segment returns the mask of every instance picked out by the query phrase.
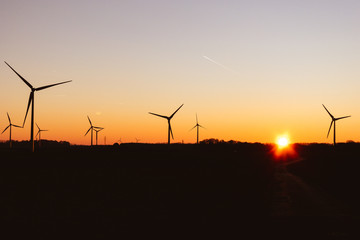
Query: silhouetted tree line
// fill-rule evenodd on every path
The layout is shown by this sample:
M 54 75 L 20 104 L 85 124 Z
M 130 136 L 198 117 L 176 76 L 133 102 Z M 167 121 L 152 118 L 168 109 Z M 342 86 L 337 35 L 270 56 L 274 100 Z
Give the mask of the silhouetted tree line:
M 70 147 L 71 144 L 69 142 L 65 141 L 46 140 L 41 140 L 41 142 L 37 141 L 36 140 L 35 145 L 36 147 L 45 148 L 65 148 Z M 12 142 L 13 148 L 28 148 L 30 143 L 29 141 L 15 141 L 13 140 Z M 0 148 L 9 148 L 9 141 L 1 141 L 0 144 Z
M 237 141 L 233 140 L 226 141 L 213 138 L 209 138 L 211 139 L 205 139 L 199 142 L 201 144 L 243 144 L 244 142 Z

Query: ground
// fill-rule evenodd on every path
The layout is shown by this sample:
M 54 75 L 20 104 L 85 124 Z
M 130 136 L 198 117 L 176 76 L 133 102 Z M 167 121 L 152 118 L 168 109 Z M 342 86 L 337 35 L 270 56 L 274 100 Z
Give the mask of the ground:
M 360 149 L 357 145 L 341 145 L 336 151 L 327 145 L 295 146 L 296 156 L 288 159 L 274 159 L 272 145 L 252 144 L 159 145 L 147 144 L 122 144 L 118 146 L 89 147 L 69 146 L 58 148 L 39 149 L 33 154 L 24 149 L 0 149 L 2 153 L 0 172 L 0 206 L 2 226 L 15 236 L 18 234 L 35 235 L 40 239 L 62 239 L 70 234 L 81 238 L 88 237 L 104 239 L 141 235 L 175 238 L 194 237 L 201 238 L 213 236 L 223 237 L 229 235 L 237 237 L 250 236 L 254 238 L 269 237 L 300 239 L 311 236 L 322 239 L 353 239 L 357 234 L 356 227 L 359 223 L 358 198 L 356 193 L 359 176 L 346 176 L 346 172 L 355 174 L 356 157 Z M 334 181 L 333 175 L 342 180 Z M 341 188 L 339 184 L 351 187 Z M 342 162 L 346 158 L 346 164 Z

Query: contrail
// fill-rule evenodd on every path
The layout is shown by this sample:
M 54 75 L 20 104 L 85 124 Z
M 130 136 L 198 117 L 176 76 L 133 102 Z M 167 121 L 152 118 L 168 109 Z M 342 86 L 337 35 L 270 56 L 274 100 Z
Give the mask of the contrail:
M 240 75 L 239 73 L 228 67 L 208 57 L 204 55 L 203 58 L 204 58 L 209 61 L 223 68 L 236 74 L 236 75 Z

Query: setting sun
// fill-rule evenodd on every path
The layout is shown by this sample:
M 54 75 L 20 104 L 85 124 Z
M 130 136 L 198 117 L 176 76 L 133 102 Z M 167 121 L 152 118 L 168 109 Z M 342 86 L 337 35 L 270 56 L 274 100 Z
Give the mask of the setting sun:
M 289 141 L 287 137 L 281 136 L 283 137 L 279 137 L 277 141 L 277 144 L 279 148 L 284 148 L 288 146 L 289 145 Z
M 276 160 L 285 161 L 290 160 L 288 159 L 293 159 L 297 157 L 297 154 L 293 144 L 291 144 L 289 136 L 286 134 L 282 134 L 284 135 L 279 135 L 276 139 L 276 144 L 274 144 L 273 153 Z

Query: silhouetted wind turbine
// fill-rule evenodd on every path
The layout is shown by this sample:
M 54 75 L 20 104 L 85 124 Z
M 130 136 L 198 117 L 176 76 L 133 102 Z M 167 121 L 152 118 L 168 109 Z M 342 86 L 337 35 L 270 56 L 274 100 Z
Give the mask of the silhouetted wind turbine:
M 29 98 L 26 114 L 24 119 L 23 126 L 24 126 L 29 109 L 31 103 L 31 128 L 30 139 L 32 143 L 32 150 L 34 153 L 34 95 L 35 91 L 38 91 L 58 85 L 67 83 L 72 81 L 73 80 L 61 82 L 44 86 L 36 88 L 35 88 L 26 80 L 18 73 L 6 62 L 5 62 L 18 76 L 18 77 L 22 79 L 25 84 L 31 89 L 31 92 Z
M 39 137 L 38 139 L 39 143 L 39 147 L 41 143 L 41 132 L 43 131 L 47 131 L 49 130 L 44 130 L 40 129 L 38 125 L 37 126 L 37 122 L 36 125 L 38 129 L 38 131 L 35 137 L 35 139 L 38 135 Z
M 167 119 L 168 123 L 168 144 L 170 144 L 170 133 L 172 137 L 172 139 L 174 139 L 172 130 L 171 126 L 170 121 L 175 114 L 184 104 L 182 104 L 172 115 L 168 117 L 169 116 L 165 116 L 157 114 L 150 112 L 148 113 L 162 118 L 163 118 Z
M 89 117 L 87 116 L 88 119 L 90 124 L 90 127 L 87 131 L 84 136 L 86 136 L 91 129 L 91 146 L 93 146 L 93 133 L 94 129 L 102 129 L 101 127 L 97 127 L 93 126 L 91 121 Z
M 98 145 L 98 132 L 99 132 L 105 128 L 97 127 L 96 126 L 96 130 L 94 126 L 94 128 L 95 133 L 96 131 L 96 145 Z M 105 143 L 106 141 L 106 136 L 105 138 Z
M 334 124 L 334 128 L 333 129 L 334 135 L 333 139 L 334 143 L 334 147 L 336 144 L 336 121 L 342 119 L 350 117 L 351 116 L 346 116 L 338 118 L 336 118 L 330 113 L 326 107 L 322 104 L 325 109 L 328 113 L 332 119 L 329 130 L 328 131 L 327 137 L 328 137 L 332 126 L 332 124 Z
M 206 129 L 204 127 L 198 124 L 198 118 L 196 113 L 196 125 L 192 128 L 188 131 L 190 131 L 196 127 L 197 129 L 197 145 L 199 142 L 199 127 Z
M 12 124 L 9 114 L 7 112 L 8 121 L 9 119 L 9 124 L 4 130 L 2 133 L 4 133 L 9 127 L 9 140 L 10 148 L 12 148 L 12 127 L 22 128 L 22 126 L 20 126 Z

